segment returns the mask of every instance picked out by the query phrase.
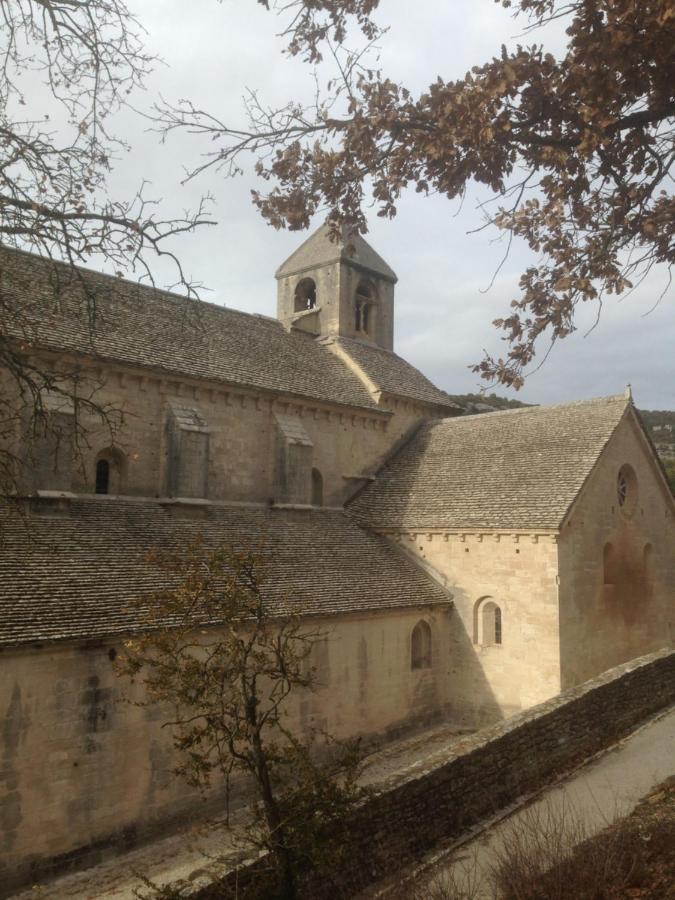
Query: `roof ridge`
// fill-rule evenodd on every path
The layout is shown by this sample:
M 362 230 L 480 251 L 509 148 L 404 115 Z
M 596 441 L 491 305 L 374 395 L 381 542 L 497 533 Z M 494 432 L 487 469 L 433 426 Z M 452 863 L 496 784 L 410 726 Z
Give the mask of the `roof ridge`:
M 532 407 L 455 418 L 453 427 L 446 427 L 450 417 L 428 422 L 385 466 L 376 480 L 364 488 L 349 509 L 360 522 L 376 527 L 385 522 L 391 527 L 476 528 L 557 529 L 614 432 L 633 407 L 627 397 L 616 395 L 564 404 Z
M 296 395 L 341 406 L 377 410 L 377 403 L 346 363 L 313 341 L 287 331 L 278 319 L 229 307 L 222 304 L 177 294 L 143 283 L 120 279 L 105 273 L 85 269 L 4 245 L 0 247 L 0 269 L 4 285 L 25 313 L 32 330 L 30 343 L 48 350 L 80 353 L 111 362 L 178 373 L 184 376 Z M 83 313 L 87 292 L 97 297 L 95 329 Z M 57 287 L 59 298 L 52 297 Z
M 626 398 L 624 394 L 620 394 L 554 404 L 529 404 L 522 407 L 507 409 L 497 409 L 488 413 L 471 413 L 461 416 L 450 416 L 428 423 L 434 427 L 441 426 L 451 421 L 455 423 L 460 422 L 473 421 L 477 419 L 484 419 L 488 416 L 492 419 L 497 416 L 532 413 L 539 411 L 547 411 L 575 408 L 596 404 L 621 401 L 626 405 L 632 405 L 630 400 Z
M 376 344 L 356 338 L 339 335 L 330 336 L 334 341 L 338 343 L 342 342 L 354 344 L 364 348 L 385 354 L 391 355 L 403 360 L 411 366 L 414 365 L 392 349 L 391 350 Z
M 218 310 L 227 314 L 259 319 L 271 322 L 283 329 L 283 325 L 276 317 L 260 313 L 254 313 L 211 300 L 180 294 L 165 288 L 124 277 L 120 277 L 88 266 L 78 265 L 72 265 L 62 260 L 52 258 L 18 248 L 11 247 L 0 242 L 0 254 L 4 252 L 20 255 L 26 257 L 32 261 L 38 260 L 46 266 L 54 265 L 66 271 L 74 270 L 109 281 L 112 285 L 124 285 L 139 289 L 163 300 L 178 303 L 185 302 Z

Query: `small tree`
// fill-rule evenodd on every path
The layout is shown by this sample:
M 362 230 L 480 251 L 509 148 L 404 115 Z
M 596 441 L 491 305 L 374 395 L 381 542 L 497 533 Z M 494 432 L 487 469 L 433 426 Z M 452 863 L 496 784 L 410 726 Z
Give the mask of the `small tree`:
M 355 784 L 362 766 L 358 743 L 338 743 L 324 734 L 327 747 L 318 761 L 319 735 L 314 729 L 301 738 L 292 727 L 287 701 L 293 692 L 312 690 L 316 675 L 311 663 L 312 648 L 324 635 L 306 628 L 296 613 L 271 614 L 265 599 L 266 561 L 264 554 L 230 549 L 205 550 L 199 542 L 183 553 L 153 554 L 154 561 L 174 576 L 174 585 L 156 593 L 149 606 L 144 602 L 148 628 L 141 636 L 125 642 L 126 653 L 118 664 L 118 672 L 143 681 L 147 695 L 140 705 L 164 702 L 178 710 L 167 726 L 174 727 L 174 742 L 182 757 L 175 772 L 200 789 L 207 787 L 214 773 L 223 777 L 228 800 L 231 773 L 240 771 L 252 779 L 256 796 L 253 818 L 244 835 L 250 848 L 266 850 L 272 863 L 273 888 L 266 886 L 266 896 L 295 897 L 298 874 L 312 866 L 322 866 L 339 852 L 339 829 L 345 815 L 364 792 Z

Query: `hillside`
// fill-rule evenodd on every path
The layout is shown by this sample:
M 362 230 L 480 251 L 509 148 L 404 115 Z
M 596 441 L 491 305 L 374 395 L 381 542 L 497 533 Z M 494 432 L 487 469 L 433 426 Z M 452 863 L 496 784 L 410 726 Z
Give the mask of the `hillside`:
M 675 411 L 640 410 L 639 413 L 647 430 L 655 444 L 663 444 L 667 449 L 669 445 L 675 450 Z
M 662 461 L 672 489 L 675 494 L 675 411 L 669 410 L 639 410 L 639 414 Z
M 469 393 L 461 395 L 452 395 L 451 399 L 466 409 L 467 414 L 485 413 L 500 410 L 524 407 L 533 405 L 516 400 L 500 397 L 494 393 L 490 394 L 478 394 Z

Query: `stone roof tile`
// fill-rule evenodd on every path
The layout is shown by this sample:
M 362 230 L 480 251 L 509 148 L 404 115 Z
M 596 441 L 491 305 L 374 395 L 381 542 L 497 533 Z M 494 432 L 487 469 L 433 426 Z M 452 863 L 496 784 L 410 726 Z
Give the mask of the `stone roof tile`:
M 335 242 L 332 238 L 329 226 L 324 224 L 305 240 L 278 269 L 276 273 L 277 278 L 297 273 L 309 268 L 314 268 L 340 261 L 351 262 L 392 282 L 397 282 L 397 277 L 391 268 L 367 242 L 359 234 L 351 234 L 343 228 L 341 238 Z
M 376 527 L 411 528 L 557 530 L 630 403 L 623 395 L 558 406 L 532 407 L 435 421 L 424 426 L 407 445 L 384 466 L 375 481 L 358 494 L 350 506 L 351 513 L 363 524 Z
M 337 346 L 347 353 L 379 391 L 398 397 L 415 400 L 425 403 L 442 406 L 448 409 L 456 409 L 459 413 L 463 408 L 453 401 L 447 393 L 438 388 L 412 365 L 392 351 L 354 339 L 342 337 L 336 337 L 325 342 L 328 347 Z
M 185 518 L 155 501 L 107 499 L 73 499 L 70 516 L 30 516 L 27 520 L 5 509 L 0 515 L 1 552 L 0 559 L 0 645 L 63 639 L 117 636 L 139 627 L 139 613 L 128 608 L 131 601 L 167 585 L 169 574 L 146 561 L 147 551 L 153 548 L 182 548 L 201 535 L 207 548 L 225 545 L 260 550 L 269 563 L 264 592 L 273 614 L 292 610 L 311 617 L 417 607 L 449 602 L 449 595 L 383 538 L 365 530 L 340 511 L 297 512 L 250 507 L 206 506 L 200 518 Z
M 356 407 L 376 408 L 376 403 L 355 373 L 342 361 L 307 335 L 288 333 L 278 321 L 187 298 L 81 268 L 75 274 L 68 266 L 5 247 L 0 249 L 0 290 L 18 312 L 13 324 L 14 337 L 47 349 L 83 354 L 178 375 L 291 394 L 322 401 Z M 97 300 L 90 311 L 82 281 Z

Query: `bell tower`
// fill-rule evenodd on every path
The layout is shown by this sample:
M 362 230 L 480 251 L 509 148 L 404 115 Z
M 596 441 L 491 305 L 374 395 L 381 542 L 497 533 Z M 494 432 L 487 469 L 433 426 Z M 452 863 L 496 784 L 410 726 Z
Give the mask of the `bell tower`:
M 332 240 L 329 225 L 322 225 L 278 269 L 275 276 L 278 284 L 277 317 L 287 328 L 302 331 L 315 336 L 338 336 L 361 340 L 393 351 L 394 289 L 397 277 L 390 267 L 360 235 L 343 231 L 338 240 Z

